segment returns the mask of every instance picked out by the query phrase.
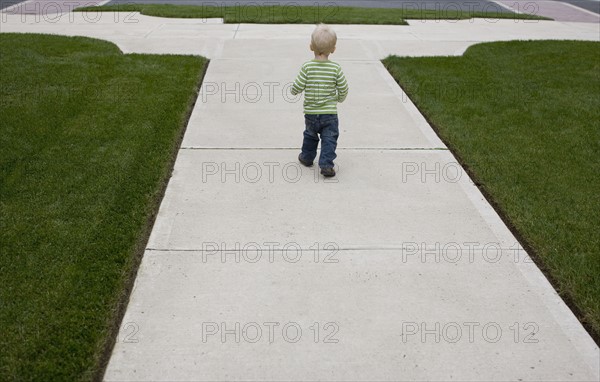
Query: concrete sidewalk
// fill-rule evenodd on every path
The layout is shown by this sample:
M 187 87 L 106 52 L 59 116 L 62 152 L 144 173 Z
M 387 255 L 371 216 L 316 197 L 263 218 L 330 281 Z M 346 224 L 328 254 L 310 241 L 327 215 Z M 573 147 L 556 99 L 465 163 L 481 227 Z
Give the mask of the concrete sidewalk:
M 179 380 L 284 380 L 288 381 L 449 380 L 598 381 L 598 348 L 424 119 L 378 60 L 391 53 L 410 55 L 458 55 L 475 42 L 517 39 L 599 39 L 596 24 L 500 21 L 412 22 L 411 26 L 337 26 L 339 51 L 331 58 L 343 64 L 351 89 L 347 102 L 340 106 L 339 176 L 330 181 L 296 163 L 303 127 L 301 101 L 288 97 L 286 89 L 304 60 L 309 59 L 308 42 L 312 25 L 223 25 L 215 21 L 159 19 L 132 14 L 137 23 L 113 22 L 124 15 L 105 14 L 95 23 L 84 22 L 80 14 L 71 21 L 21 23 L 20 15 L 11 15 L 2 21 L 2 30 L 91 36 L 114 41 L 126 52 L 202 54 L 212 58 L 147 248 L 105 377 L 106 381 Z

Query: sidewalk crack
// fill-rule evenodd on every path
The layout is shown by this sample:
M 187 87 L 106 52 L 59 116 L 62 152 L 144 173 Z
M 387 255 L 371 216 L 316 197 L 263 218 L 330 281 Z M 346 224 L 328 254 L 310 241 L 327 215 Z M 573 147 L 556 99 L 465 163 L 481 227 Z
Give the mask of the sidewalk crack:
M 241 25 L 241 24 L 238 23 L 236 29 L 234 33 L 233 39 L 236 39 L 237 34 Z

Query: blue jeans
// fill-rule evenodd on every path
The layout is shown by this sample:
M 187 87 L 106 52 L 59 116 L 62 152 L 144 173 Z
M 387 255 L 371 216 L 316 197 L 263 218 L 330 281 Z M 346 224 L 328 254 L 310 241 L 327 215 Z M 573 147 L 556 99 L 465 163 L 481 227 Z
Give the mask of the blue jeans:
M 338 127 L 339 123 L 337 114 L 325 114 L 315 115 L 305 114 L 305 125 L 304 138 L 302 148 L 301 157 L 304 161 L 313 162 L 316 157 L 319 137 L 321 141 L 321 151 L 319 159 L 319 168 L 334 168 L 333 162 L 337 156 L 335 152 L 337 145 L 337 140 L 339 136 L 339 131 Z

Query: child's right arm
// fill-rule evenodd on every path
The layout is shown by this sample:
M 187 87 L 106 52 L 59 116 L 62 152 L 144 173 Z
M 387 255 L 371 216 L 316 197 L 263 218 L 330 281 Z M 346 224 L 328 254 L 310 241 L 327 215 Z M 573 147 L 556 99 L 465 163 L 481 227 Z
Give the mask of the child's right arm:
M 306 70 L 304 64 L 295 80 L 293 85 L 291 89 L 291 94 L 295 96 L 296 95 L 302 93 L 302 91 L 304 91 L 306 86 L 307 76 Z

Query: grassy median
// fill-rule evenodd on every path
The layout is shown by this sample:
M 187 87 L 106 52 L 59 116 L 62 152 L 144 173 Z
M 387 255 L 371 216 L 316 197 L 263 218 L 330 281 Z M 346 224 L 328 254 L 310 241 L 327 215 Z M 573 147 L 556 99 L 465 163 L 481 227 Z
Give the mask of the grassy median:
M 406 19 L 423 19 L 454 20 L 474 18 L 486 18 L 491 20 L 504 19 L 547 19 L 534 14 L 520 13 L 512 13 L 508 11 L 495 11 L 492 6 L 491 11 L 457 10 L 455 6 L 443 7 L 433 10 L 419 9 L 414 2 L 414 7 L 398 8 L 374 8 L 340 7 L 333 3 L 329 6 L 273 6 L 244 5 L 223 7 L 184 5 L 152 4 L 134 4 L 108 5 L 97 7 L 83 7 L 75 10 L 82 12 L 137 12 L 149 16 L 179 18 L 222 18 L 225 23 L 295 24 L 315 24 L 320 22 L 332 24 L 376 24 L 407 25 Z
M 178 146 L 204 71 L 206 59 L 188 56 L 123 55 L 114 44 L 88 38 L 25 34 L 0 34 L 0 147 L 0 326 L 0 381 L 45 380 L 89 380 L 97 375 L 110 344 L 126 290 L 136 268 Z
M 535 42 L 500 42 L 472 46 L 462 57 L 408 58 L 388 57 L 383 63 L 435 128 L 441 137 L 467 167 L 478 185 L 494 202 L 528 247 L 560 293 L 571 305 L 582 321 L 597 339 L 600 332 L 600 169 L 600 42 L 539 41 Z

